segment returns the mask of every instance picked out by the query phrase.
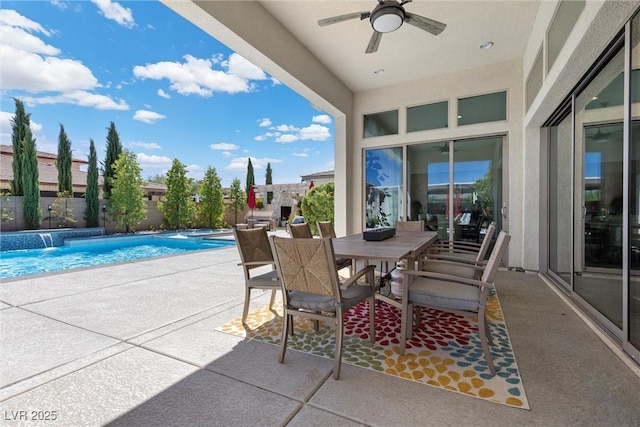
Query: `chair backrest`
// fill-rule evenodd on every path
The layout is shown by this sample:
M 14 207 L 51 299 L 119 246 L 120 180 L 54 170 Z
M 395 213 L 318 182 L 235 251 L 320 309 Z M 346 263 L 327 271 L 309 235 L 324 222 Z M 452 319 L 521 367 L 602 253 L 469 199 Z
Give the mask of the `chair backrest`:
M 292 238 L 313 238 L 313 235 L 311 231 L 310 227 L 308 223 L 303 223 L 299 224 L 291 224 L 289 227 Z
M 493 220 L 487 228 L 485 236 L 483 240 L 476 258 L 477 262 L 483 261 L 490 246 L 492 242 L 493 236 L 496 230 L 496 224 Z
M 336 238 L 336 235 L 334 227 L 331 221 L 318 221 L 317 224 L 318 229 L 320 236 L 324 238 L 325 237 Z
M 416 221 L 397 221 L 395 227 L 397 231 L 405 231 L 424 232 L 424 220 L 418 220 Z
M 298 291 L 327 296 L 333 296 L 340 303 L 339 281 L 334 259 L 335 259 L 331 238 L 313 239 L 288 238 L 272 236 L 271 243 L 277 269 L 284 291 Z
M 496 243 L 489 259 L 485 267 L 481 280 L 486 283 L 492 284 L 494 280 L 503 257 L 506 252 L 511 236 L 503 230 L 499 234 Z
M 273 263 L 274 259 L 271 247 L 265 227 L 258 227 L 251 229 L 234 229 L 234 235 L 241 259 L 242 263 L 251 262 L 264 262 L 264 265 Z M 250 269 L 262 266 L 260 265 L 245 266 L 246 269 Z

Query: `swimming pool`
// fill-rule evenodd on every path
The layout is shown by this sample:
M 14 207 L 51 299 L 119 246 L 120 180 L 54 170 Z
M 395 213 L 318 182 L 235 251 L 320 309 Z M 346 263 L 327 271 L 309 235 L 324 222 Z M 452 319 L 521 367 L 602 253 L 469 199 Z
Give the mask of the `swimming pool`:
M 175 234 L 171 235 L 155 235 L 106 237 L 86 239 L 76 239 L 65 242 L 65 246 L 61 246 L 39 249 L 4 251 L 0 254 L 0 279 L 13 278 L 42 273 L 121 262 L 130 261 L 154 257 L 178 254 L 193 251 L 213 249 L 234 246 L 236 242 L 232 239 L 206 239 L 201 235 L 194 235 Z

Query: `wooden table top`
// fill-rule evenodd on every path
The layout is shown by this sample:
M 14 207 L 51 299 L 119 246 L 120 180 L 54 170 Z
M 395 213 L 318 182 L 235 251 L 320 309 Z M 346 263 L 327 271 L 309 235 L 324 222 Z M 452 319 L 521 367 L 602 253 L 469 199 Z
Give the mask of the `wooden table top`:
M 396 231 L 395 236 L 381 241 L 367 241 L 363 239 L 363 233 L 356 234 L 333 239 L 333 246 L 336 257 L 341 258 L 363 259 L 381 261 L 399 261 L 410 257 L 414 257 L 426 250 L 437 238 L 437 232 L 432 231 L 420 232 Z

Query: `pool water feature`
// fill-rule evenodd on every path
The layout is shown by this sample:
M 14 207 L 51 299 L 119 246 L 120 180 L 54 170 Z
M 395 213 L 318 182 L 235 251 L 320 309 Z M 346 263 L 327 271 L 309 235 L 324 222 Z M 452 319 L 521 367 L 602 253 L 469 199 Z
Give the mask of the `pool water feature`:
M 50 247 L 39 249 L 4 251 L 0 254 L 0 279 L 14 278 L 43 273 L 129 261 L 155 257 L 179 254 L 191 251 L 198 251 L 222 248 L 236 245 L 233 239 L 217 239 L 207 238 L 201 235 L 184 238 L 172 238 L 172 235 L 137 235 L 133 236 L 103 237 L 86 239 L 75 239 L 66 241 L 64 246 Z

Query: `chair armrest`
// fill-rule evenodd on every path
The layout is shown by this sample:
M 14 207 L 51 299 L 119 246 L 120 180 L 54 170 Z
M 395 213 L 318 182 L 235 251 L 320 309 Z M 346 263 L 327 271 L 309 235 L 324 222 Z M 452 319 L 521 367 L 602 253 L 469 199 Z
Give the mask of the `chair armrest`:
M 351 286 L 357 282 L 357 280 L 366 274 L 372 274 L 375 270 L 376 265 L 370 265 L 358 271 L 352 276 L 347 280 L 340 285 L 340 288 L 343 290 L 347 289 Z
M 486 287 L 492 288 L 495 286 L 493 284 L 485 282 L 478 280 L 457 276 L 433 272 L 413 270 L 406 270 L 405 273 L 409 275 L 421 277 L 429 278 L 457 283 L 479 287 L 479 288 Z
M 458 257 L 455 253 L 447 254 L 441 253 L 443 254 L 431 254 L 430 256 L 426 256 L 418 259 L 424 263 L 428 263 L 436 261 L 445 261 L 464 264 L 467 265 L 479 267 L 483 269 L 486 265 L 486 261 L 477 261 L 473 259 L 464 258 Z
M 459 260 L 461 261 L 450 259 L 428 259 L 425 263 L 426 268 L 432 265 L 445 268 L 446 266 L 455 267 L 465 268 L 471 270 L 480 271 L 484 271 L 486 265 L 477 265 L 474 261 L 466 260 L 467 261 Z M 424 271 L 429 271 L 428 269 Z
M 457 249 L 464 250 L 479 251 L 482 245 L 481 243 L 470 242 L 464 241 L 441 241 L 430 246 L 436 248 L 441 248 L 447 250 L 453 250 Z

